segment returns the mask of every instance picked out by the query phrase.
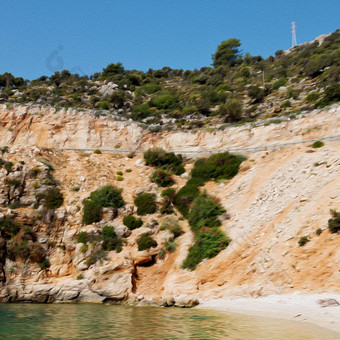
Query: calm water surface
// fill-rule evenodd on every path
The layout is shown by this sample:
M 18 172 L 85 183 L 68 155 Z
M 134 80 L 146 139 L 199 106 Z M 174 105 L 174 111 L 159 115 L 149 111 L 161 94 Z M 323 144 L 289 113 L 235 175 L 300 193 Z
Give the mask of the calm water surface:
M 287 340 L 314 339 L 318 340 L 339 339 L 339 335 L 312 325 L 278 320 L 228 314 L 205 310 L 146 307 L 138 307 L 103 305 L 79 304 L 0 304 L 0 339 L 131 339 L 135 340 L 152 339 L 236 339 Z

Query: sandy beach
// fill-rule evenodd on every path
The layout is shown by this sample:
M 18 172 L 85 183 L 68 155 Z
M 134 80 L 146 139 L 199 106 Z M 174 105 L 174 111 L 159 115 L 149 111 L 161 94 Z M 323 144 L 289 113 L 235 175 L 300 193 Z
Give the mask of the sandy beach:
M 229 312 L 283 319 L 310 323 L 338 332 L 340 340 L 340 306 L 336 302 L 340 303 L 340 295 L 331 293 L 312 294 L 307 295 L 297 292 L 289 295 L 271 295 L 263 297 L 253 298 L 234 298 L 208 299 L 202 300 L 197 308 L 206 308 Z M 320 300 L 329 301 L 331 305 L 324 307 L 319 302 Z M 326 301 L 324 304 L 328 304 Z

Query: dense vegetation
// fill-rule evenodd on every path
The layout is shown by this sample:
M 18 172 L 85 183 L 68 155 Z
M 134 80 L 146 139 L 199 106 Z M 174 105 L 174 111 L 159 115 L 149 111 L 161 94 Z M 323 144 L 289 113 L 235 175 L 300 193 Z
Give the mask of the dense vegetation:
M 220 43 L 212 57 L 212 65 L 192 70 L 173 69 L 166 67 L 156 70 L 150 69 L 146 72 L 134 70 L 126 70 L 120 62 L 110 64 L 101 71 L 90 76 L 72 74 L 67 70 L 58 71 L 49 77 L 43 76 L 31 81 L 5 73 L 0 76 L 0 101 L 8 103 L 25 103 L 51 105 L 57 109 L 64 108 L 91 109 L 97 115 L 113 115 L 118 119 L 133 119 L 155 132 L 163 128 L 169 129 L 176 128 L 194 129 L 209 126 L 225 123 L 251 120 L 258 117 L 270 118 L 282 115 L 287 115 L 292 117 L 303 110 L 323 107 L 340 100 L 340 86 L 339 82 L 340 66 L 340 31 L 338 30 L 325 38 L 321 44 L 317 41 L 296 46 L 288 54 L 279 49 L 274 55 L 264 59 L 260 56 L 253 56 L 248 53 L 241 54 L 241 42 L 237 39 L 232 38 Z
M 216 180 L 223 179 L 229 179 L 236 175 L 241 163 L 245 158 L 239 155 L 234 155 L 227 152 L 216 154 L 208 158 L 203 158 L 196 160 L 194 167 L 191 172 L 190 178 L 184 187 L 179 190 L 176 196 L 175 201 L 176 206 L 181 213 L 186 217 L 188 216 L 190 205 L 199 194 L 199 187 L 203 186 L 208 180 L 212 179 Z

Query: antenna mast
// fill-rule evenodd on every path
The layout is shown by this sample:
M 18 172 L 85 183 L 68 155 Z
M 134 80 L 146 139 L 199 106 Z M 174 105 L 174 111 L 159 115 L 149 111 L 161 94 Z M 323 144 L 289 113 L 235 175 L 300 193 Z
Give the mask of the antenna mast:
M 292 24 L 292 47 L 295 47 L 297 45 L 296 36 L 296 22 L 293 21 Z

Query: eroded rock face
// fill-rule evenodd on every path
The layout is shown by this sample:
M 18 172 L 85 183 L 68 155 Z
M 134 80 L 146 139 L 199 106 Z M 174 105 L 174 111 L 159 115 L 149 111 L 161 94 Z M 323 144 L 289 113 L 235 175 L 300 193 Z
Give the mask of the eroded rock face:
M 339 127 L 339 110 L 335 108 L 321 115 L 314 113 L 298 121 L 292 121 L 283 126 L 238 127 L 214 133 L 203 131 L 197 133 L 169 132 L 156 136 L 131 125 L 104 119 L 66 113 L 40 116 L 38 111 L 15 109 L 9 112 L 0 105 L 0 113 L 6 128 L 0 127 L 3 144 L 14 145 L 1 158 L 14 164 L 10 172 L 0 167 L 0 218 L 11 218 L 26 227 L 14 237 L 0 237 L 0 300 L 45 302 L 66 301 L 103 302 L 141 301 L 166 306 L 190 307 L 197 304 L 197 299 L 228 296 L 257 296 L 294 290 L 317 291 L 324 290 L 339 291 L 339 248 L 336 236 L 326 231 L 330 208 L 340 208 L 339 170 L 339 145 L 337 141 L 329 142 L 323 149 L 310 151 L 308 146 L 303 145 L 271 152 L 262 151 L 251 154 L 236 177 L 222 183 L 208 182 L 203 188 L 220 200 L 227 213 L 220 218 L 222 226 L 232 240 L 228 248 L 215 257 L 200 264 L 194 272 L 182 269 L 181 265 L 194 238 L 186 221 L 181 221 L 184 233 L 177 241 L 175 253 L 166 252 L 163 259 L 159 255 L 171 235 L 167 230 L 161 231 L 159 227 L 166 218 L 158 213 L 143 217 L 143 227 L 130 231 L 122 223 L 124 216 L 135 213 L 134 198 L 137 192 L 154 192 L 160 202 L 162 189 L 149 182 L 153 168 L 145 166 L 141 154 L 131 159 L 107 153 L 96 155 L 90 152 L 59 151 L 42 147 L 110 147 L 119 141 L 123 147 L 145 148 L 156 145 L 171 149 L 201 149 L 226 148 L 230 146 L 252 146 L 314 138 L 335 134 Z M 119 209 L 104 208 L 102 221 L 88 225 L 82 224 L 83 200 L 99 187 L 111 183 L 122 189 L 126 206 Z M 103 255 L 99 251 L 103 241 L 95 240 L 104 225 L 112 226 L 122 240 L 122 252 L 108 251 Z M 49 268 L 41 269 L 30 252 L 14 259 L 6 256 L 13 241 L 23 248 L 34 244 L 50 263 Z M 37 202 L 36 194 L 46 192 L 46 188 L 57 184 L 64 196 L 63 205 L 56 209 L 44 209 L 43 201 Z M 142 251 L 137 250 L 137 238 L 147 231 L 157 242 L 157 247 Z M 186 175 L 176 177 L 176 188 L 183 186 L 188 178 L 192 164 L 186 164 Z M 77 237 L 82 230 L 94 237 L 85 245 L 77 242 Z M 304 234 L 312 240 L 304 247 L 297 247 L 297 241 Z M 115 180 L 117 170 L 124 171 L 124 181 L 119 182 Z M 40 160 L 47 160 L 55 166 L 55 172 L 43 164 Z M 14 137 L 8 129 L 12 124 L 16 127 Z M 320 236 L 314 236 L 318 227 L 324 230 Z M 10 205 L 18 201 L 23 205 L 16 208 Z M 25 147 L 38 142 L 40 147 Z M 128 168 L 132 169 L 131 173 L 125 173 Z

